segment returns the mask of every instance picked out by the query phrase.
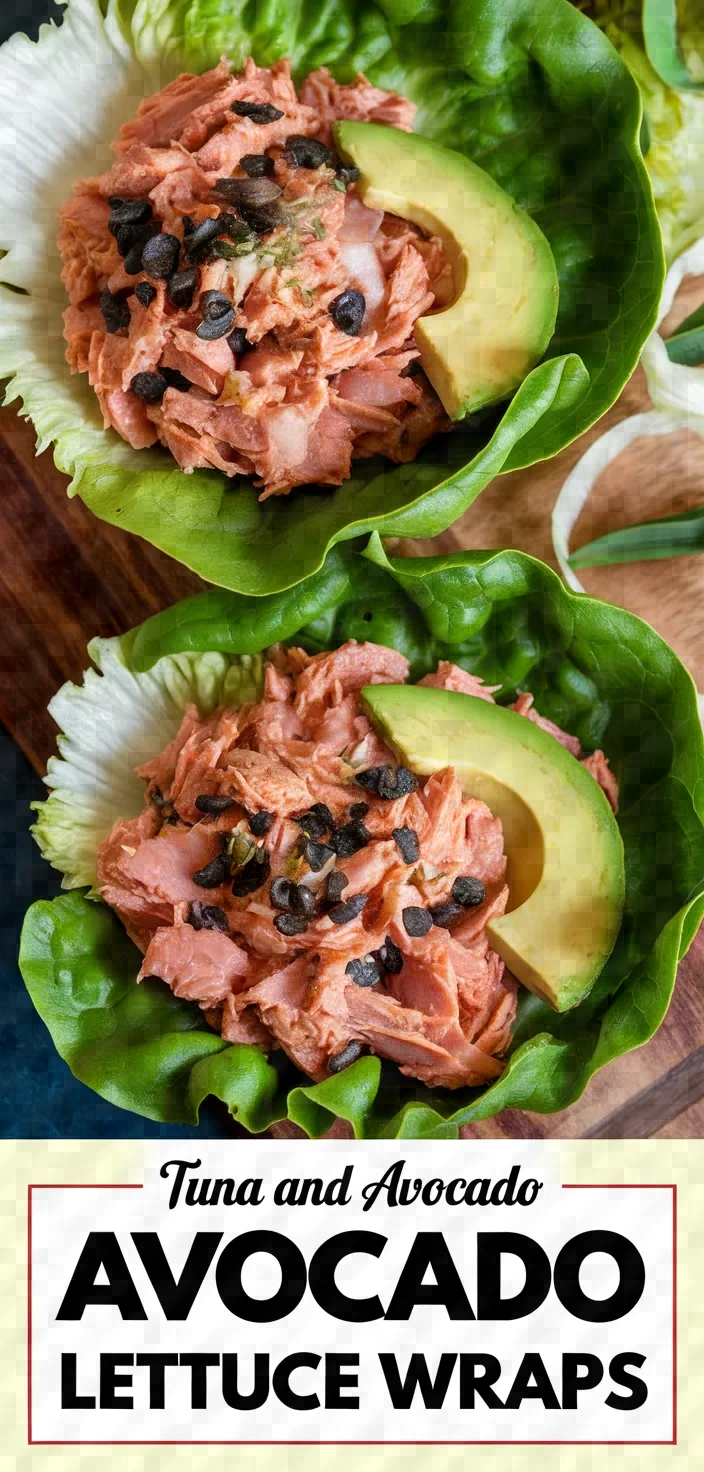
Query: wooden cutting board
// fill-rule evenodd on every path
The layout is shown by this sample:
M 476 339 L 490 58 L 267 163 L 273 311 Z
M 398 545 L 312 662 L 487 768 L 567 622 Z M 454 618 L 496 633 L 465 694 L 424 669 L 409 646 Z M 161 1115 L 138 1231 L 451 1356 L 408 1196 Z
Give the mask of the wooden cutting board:
M 46 712 L 47 701 L 65 679 L 78 680 L 86 664 L 86 640 L 121 633 L 161 608 L 205 586 L 193 575 L 140 540 L 96 520 L 79 500 L 65 497 L 66 479 L 55 470 L 50 453 L 35 457 L 33 430 L 9 408 L 0 410 L 0 718 L 40 773 L 54 747 L 55 728 Z M 550 1117 L 512 1111 L 465 1132 L 472 1137 L 704 1137 L 704 931 L 681 966 L 673 1003 L 663 1026 L 648 1045 L 601 1071 L 576 1106 Z M 617 404 L 598 428 L 546 465 L 496 479 L 454 527 L 431 542 L 397 543 L 410 556 L 459 549 L 515 546 L 555 565 L 550 536 L 550 514 L 563 479 L 592 439 L 608 425 L 650 406 L 643 374 L 639 369 Z M 632 521 L 680 511 L 704 501 L 704 440 L 693 434 L 683 433 L 634 443 L 602 477 L 574 532 L 573 546 Z M 585 571 L 582 579 L 588 591 L 619 604 L 648 619 L 678 652 L 704 691 L 704 556 Z M 672 315 L 672 327 L 702 301 L 702 281 L 685 283 Z

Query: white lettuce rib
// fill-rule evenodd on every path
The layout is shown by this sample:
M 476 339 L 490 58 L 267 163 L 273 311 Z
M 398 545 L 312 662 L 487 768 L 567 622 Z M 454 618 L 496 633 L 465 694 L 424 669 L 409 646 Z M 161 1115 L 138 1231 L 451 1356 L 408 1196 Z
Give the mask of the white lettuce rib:
M 96 668 L 86 671 L 82 685 L 65 684 L 50 703 L 49 710 L 62 731 L 57 742 L 61 756 L 50 758 L 45 783 L 52 790 L 47 802 L 35 804 L 38 816 L 32 830 L 44 857 L 63 874 L 64 889 L 95 884 L 97 848 L 118 818 L 136 816 L 144 805 L 144 784 L 135 776 L 134 768 L 162 750 L 178 731 L 186 705 L 193 701 L 204 716 L 221 704 L 234 706 L 260 697 L 262 685 L 262 664 L 260 656 L 235 656 L 212 653 L 165 656 L 146 674 L 134 674 L 125 666 L 120 639 L 95 639 L 88 648 Z

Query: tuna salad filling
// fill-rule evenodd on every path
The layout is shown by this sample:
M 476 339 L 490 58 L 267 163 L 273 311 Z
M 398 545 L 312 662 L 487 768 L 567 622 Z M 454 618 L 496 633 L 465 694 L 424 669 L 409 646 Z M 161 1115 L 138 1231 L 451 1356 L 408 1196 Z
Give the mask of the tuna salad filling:
M 186 473 L 202 467 L 253 477 L 264 498 L 302 484 L 339 485 L 350 476 L 352 460 L 380 453 L 396 463 L 412 461 L 432 436 L 451 424 L 419 364 L 413 326 L 420 316 L 450 303 L 454 279 L 441 240 L 390 214 L 364 207 L 355 189 L 356 171 L 333 152 L 332 123 L 340 118 L 370 121 L 410 131 L 415 107 L 405 97 L 376 88 L 361 74 L 353 84 L 339 85 L 325 67 L 311 73 L 297 95 L 288 60 L 260 69 L 251 59 L 237 76 L 224 60 L 202 76 L 184 74 L 141 105 L 113 144 L 117 162 L 101 177 L 79 181 L 61 210 L 58 242 L 70 304 L 63 317 L 70 371 L 87 374 L 109 427 L 136 449 L 162 444 Z
M 98 852 L 98 890 L 145 956 L 138 978 L 159 977 L 177 996 L 199 1003 L 209 1024 L 226 1040 L 284 1052 L 303 1073 L 316 1082 L 345 1068 L 367 1051 L 391 1061 L 408 1077 L 452 1089 L 483 1084 L 501 1074 L 516 1010 L 518 984 L 488 943 L 487 922 L 504 912 L 509 902 L 502 825 L 482 801 L 465 798 L 451 766 L 423 779 L 399 764 L 361 710 L 360 692 L 365 685 L 408 681 L 408 660 L 388 647 L 351 640 L 332 653 L 310 656 L 297 647 L 274 646 L 267 652 L 263 698 L 239 707 L 222 707 L 205 719 L 190 705 L 174 740 L 136 771 L 148 786 L 141 815 L 115 824 Z M 586 766 L 616 809 L 617 783 L 601 750 L 584 757 L 578 740 L 538 715 L 527 692 L 511 708 L 548 732 Z M 456 665 L 443 661 L 419 683 L 493 700 L 493 690 Z

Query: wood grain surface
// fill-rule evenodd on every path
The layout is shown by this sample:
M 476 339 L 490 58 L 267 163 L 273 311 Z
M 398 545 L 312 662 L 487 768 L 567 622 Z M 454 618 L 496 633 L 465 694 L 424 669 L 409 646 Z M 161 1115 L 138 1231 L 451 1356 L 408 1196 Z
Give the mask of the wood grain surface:
M 85 644 L 92 635 L 115 635 L 203 585 L 198 578 L 140 540 L 96 520 L 78 499 L 66 498 L 65 483 L 48 453 L 36 458 L 33 431 L 8 408 L 0 411 L 0 717 L 39 772 L 54 747 L 55 729 L 45 709 L 49 698 L 65 679 L 78 679 L 87 664 Z M 664 1024 L 649 1044 L 612 1064 L 593 1079 L 581 1101 L 560 1114 L 547 1116 L 511 1111 L 466 1131 L 473 1138 L 585 1137 L 704 1137 L 704 932 L 682 964 L 672 1004 Z M 465 548 L 517 547 L 556 566 L 550 536 L 550 514 L 563 480 L 591 440 L 614 422 L 650 406 L 644 378 L 639 369 L 615 406 L 593 431 L 548 464 L 497 478 L 453 527 L 432 541 L 393 544 L 411 556 Z M 679 511 L 704 503 L 704 440 L 684 432 L 634 443 L 602 476 L 574 531 L 572 546 L 634 521 Z M 647 619 L 673 646 L 704 691 L 704 556 L 584 571 L 582 579 L 588 591 L 623 606 Z M 704 282 L 686 282 L 671 315 L 671 327 L 703 300 Z

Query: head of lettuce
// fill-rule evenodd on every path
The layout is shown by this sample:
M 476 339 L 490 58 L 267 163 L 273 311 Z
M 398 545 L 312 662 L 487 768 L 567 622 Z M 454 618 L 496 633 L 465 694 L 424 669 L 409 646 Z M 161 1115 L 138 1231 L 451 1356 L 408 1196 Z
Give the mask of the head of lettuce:
M 566 0 L 380 0 L 331 0 L 323 9 L 279 3 L 253 7 L 198 0 L 68 0 L 60 27 L 43 27 L 37 44 L 17 35 L 0 51 L 0 376 L 9 378 L 8 401 L 20 400 L 36 429 L 40 449 L 53 444 L 56 463 L 93 513 L 148 540 L 217 585 L 259 595 L 287 588 L 320 568 L 330 547 L 367 531 L 429 537 L 459 516 L 493 476 L 552 456 L 591 425 L 614 401 L 631 373 L 655 318 L 663 275 L 662 246 L 639 144 L 641 109 L 638 89 L 621 57 L 597 27 Z M 202 469 L 186 476 L 165 450 L 133 450 L 103 425 L 92 390 L 65 362 L 61 314 L 66 304 L 55 241 L 57 212 L 78 178 L 99 174 L 110 162 L 109 142 L 140 102 L 183 69 L 201 73 L 223 54 L 238 69 L 250 53 L 261 66 L 287 55 L 298 78 L 325 64 L 344 82 L 361 70 L 378 86 L 398 90 L 417 104 L 416 130 L 478 163 L 535 221 L 549 242 L 560 282 L 556 329 L 542 359 L 511 397 L 478 424 L 475 418 L 436 439 L 409 465 L 392 466 L 377 457 L 355 463 L 353 476 L 338 489 L 304 488 L 261 504 L 251 483 Z
M 287 593 L 257 599 L 215 589 L 176 605 L 120 640 L 95 641 L 90 652 L 101 673 L 89 672 L 82 687 L 65 686 L 50 707 L 63 733 L 48 778 L 53 793 L 41 809 L 34 831 L 46 857 L 63 872 L 68 894 L 32 905 L 24 926 L 20 962 L 27 988 L 62 1057 L 77 1077 L 112 1103 L 158 1121 L 196 1123 L 201 1100 L 214 1095 L 248 1131 L 262 1131 L 276 1120 L 291 1119 L 312 1137 L 324 1134 L 336 1116 L 350 1121 L 357 1137 L 455 1138 L 460 1127 L 512 1107 L 550 1114 L 576 1101 L 597 1069 L 650 1039 L 667 1010 L 678 964 L 704 915 L 704 746 L 693 681 L 669 648 L 646 624 L 622 610 L 567 590 L 549 568 L 518 552 L 470 552 L 429 559 L 389 560 L 376 537 L 362 557 L 358 548 L 334 549 L 321 572 Z M 95 881 L 97 848 L 116 820 L 141 812 L 145 792 L 133 769 L 172 739 L 189 700 L 205 715 L 218 706 L 257 698 L 262 678 L 260 652 L 276 641 L 293 641 L 313 652 L 337 647 L 350 638 L 386 645 L 405 655 L 414 681 L 446 659 L 483 678 L 503 705 L 530 689 L 542 715 L 577 736 L 584 749 L 603 748 L 620 788 L 619 828 L 625 856 L 625 907 L 616 943 L 597 980 L 580 1004 L 560 1013 L 522 987 L 506 1068 L 487 1088 L 429 1089 L 371 1055 L 313 1086 L 292 1068 L 284 1075 L 255 1046 L 229 1045 L 206 1025 L 198 1005 L 180 1000 L 159 980 L 135 982 L 142 958 L 111 910 L 85 892 Z

